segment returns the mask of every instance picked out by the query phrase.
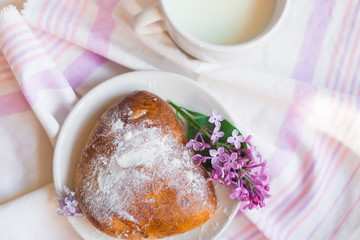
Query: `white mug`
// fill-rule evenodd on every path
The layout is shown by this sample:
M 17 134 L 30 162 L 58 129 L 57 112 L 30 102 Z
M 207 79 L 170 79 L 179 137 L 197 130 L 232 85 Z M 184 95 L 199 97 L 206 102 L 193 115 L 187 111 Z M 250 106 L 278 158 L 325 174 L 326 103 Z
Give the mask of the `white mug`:
M 209 62 L 219 62 L 236 60 L 243 50 L 248 48 L 263 39 L 271 33 L 283 17 L 287 0 L 160 0 L 157 4 L 142 11 L 133 17 L 132 22 L 132 27 L 134 31 L 140 34 L 147 34 L 162 31 L 167 31 L 176 44 L 183 50 L 194 57 Z

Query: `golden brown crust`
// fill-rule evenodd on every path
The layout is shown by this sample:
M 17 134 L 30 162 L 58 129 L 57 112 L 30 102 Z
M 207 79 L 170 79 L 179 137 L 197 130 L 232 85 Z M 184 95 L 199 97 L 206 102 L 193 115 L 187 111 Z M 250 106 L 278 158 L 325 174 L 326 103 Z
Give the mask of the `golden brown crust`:
M 109 235 L 126 239 L 157 239 L 182 233 L 200 226 L 213 216 L 217 208 L 217 202 L 214 188 L 211 182 L 206 181 L 207 173 L 202 166 L 195 166 L 190 159 L 191 151 L 185 149 L 186 138 L 174 113 L 167 103 L 155 95 L 144 91 L 137 91 L 124 98 L 105 112 L 95 126 L 89 138 L 80 160 L 76 173 L 75 188 L 81 210 L 98 229 Z M 138 150 L 143 148 L 149 159 L 143 162 L 130 162 L 131 158 L 137 159 Z M 155 143 L 154 149 L 148 148 L 145 143 L 132 150 L 131 141 L 143 142 Z M 143 136 L 138 134 L 141 129 L 148 132 Z M 123 151 L 121 146 L 126 146 L 129 152 Z M 161 136 L 156 136 L 157 131 L 160 131 Z M 132 176 L 140 176 L 135 180 Z M 155 161 L 150 155 L 154 155 Z M 180 161 L 184 162 L 180 164 L 176 164 Z M 139 136 L 144 139 L 138 140 Z M 163 154 L 161 148 L 165 149 Z M 170 148 L 171 152 L 165 150 Z

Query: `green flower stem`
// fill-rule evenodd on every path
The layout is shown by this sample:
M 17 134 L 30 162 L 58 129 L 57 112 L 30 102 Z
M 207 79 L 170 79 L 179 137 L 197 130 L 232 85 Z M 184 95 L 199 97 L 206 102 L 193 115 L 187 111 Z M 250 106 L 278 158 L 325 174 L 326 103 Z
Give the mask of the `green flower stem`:
M 253 191 L 256 191 L 254 187 L 254 183 L 246 176 L 246 174 L 248 171 L 241 168 L 240 169 L 244 176 L 243 175 L 243 179 L 248 182 Z M 238 175 L 241 176 L 240 172 L 238 172 Z
M 234 147 L 227 143 L 217 142 L 216 141 L 217 146 L 219 146 L 223 147 L 228 150 L 231 151 L 235 148 Z
M 209 138 L 211 138 L 211 135 L 207 132 L 205 127 L 200 127 L 199 132 L 200 130 L 202 134 L 204 134 Z
M 252 185 L 252 181 L 246 176 L 247 170 L 245 170 L 241 168 L 242 169 L 240 169 L 244 176 L 243 177 L 244 179 Z M 240 173 L 239 176 L 241 176 Z
M 195 127 L 201 131 L 201 133 L 206 135 L 209 138 L 212 136 L 207 132 L 205 127 L 201 126 L 195 121 L 194 122 L 193 118 L 188 115 L 181 107 L 179 107 L 171 101 L 169 100 L 167 100 L 168 104 L 170 104 L 185 120 L 190 123 Z
M 187 114 L 179 107 L 171 101 L 169 100 L 167 100 L 168 104 L 169 104 L 179 113 L 180 113 L 183 118 L 192 124 L 197 128 L 199 129 L 202 127 L 196 122 Z

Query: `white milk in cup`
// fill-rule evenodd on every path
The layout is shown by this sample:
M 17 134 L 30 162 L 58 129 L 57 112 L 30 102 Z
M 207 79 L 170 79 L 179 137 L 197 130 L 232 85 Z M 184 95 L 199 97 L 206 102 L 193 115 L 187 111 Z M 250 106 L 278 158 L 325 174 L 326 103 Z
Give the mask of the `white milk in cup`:
M 158 4 L 144 10 L 134 17 L 132 23 L 133 29 L 140 34 L 146 34 L 161 31 L 167 31 L 176 44 L 186 52 L 194 57 L 205 61 L 214 62 L 229 61 L 234 60 L 239 56 L 241 56 L 241 52 L 255 44 L 269 34 L 279 22 L 282 17 L 286 4 L 286 0 L 160 0 Z

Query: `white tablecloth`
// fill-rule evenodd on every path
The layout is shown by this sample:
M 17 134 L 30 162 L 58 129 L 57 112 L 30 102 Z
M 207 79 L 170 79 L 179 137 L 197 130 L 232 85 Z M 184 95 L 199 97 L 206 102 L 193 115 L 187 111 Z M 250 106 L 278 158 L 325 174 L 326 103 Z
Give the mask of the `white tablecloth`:
M 136 13 L 155 2 L 142 0 L 28 0 L 21 14 L 13 7 L 6 7 L 0 14 L 0 192 L 0 239 L 80 239 L 64 217 L 56 216 L 57 203 L 52 182 L 52 156 L 57 134 L 68 113 L 76 102 L 93 87 L 109 78 L 125 72 L 136 70 L 160 70 L 174 72 L 190 77 L 207 89 L 231 112 L 237 127 L 246 134 L 251 134 L 259 149 L 267 159 L 271 181 L 271 198 L 264 209 L 239 213 L 219 239 L 360 239 L 360 189 L 358 185 L 360 178 L 360 116 L 359 112 L 360 78 L 360 35 L 359 0 L 289 0 L 283 23 L 267 40 L 243 52 L 236 63 L 212 64 L 194 59 L 178 49 L 166 33 L 139 36 L 130 28 L 130 20 Z M 3 7 L 11 2 L 22 8 L 21 1 L 6 0 L 1 3 Z

